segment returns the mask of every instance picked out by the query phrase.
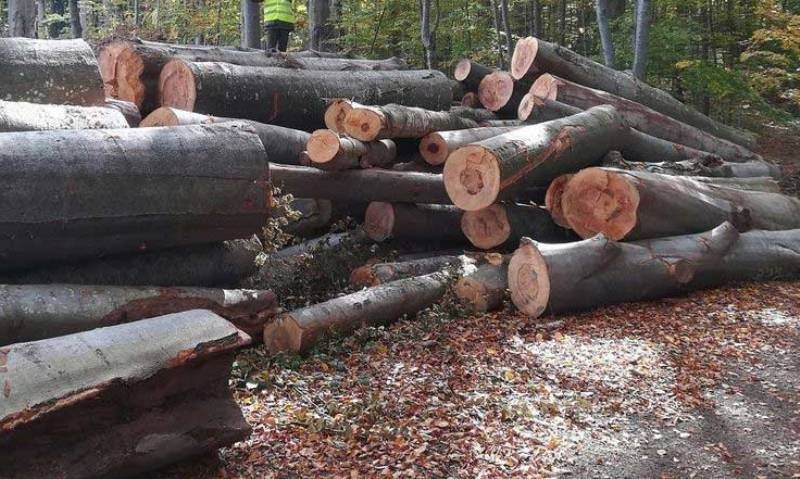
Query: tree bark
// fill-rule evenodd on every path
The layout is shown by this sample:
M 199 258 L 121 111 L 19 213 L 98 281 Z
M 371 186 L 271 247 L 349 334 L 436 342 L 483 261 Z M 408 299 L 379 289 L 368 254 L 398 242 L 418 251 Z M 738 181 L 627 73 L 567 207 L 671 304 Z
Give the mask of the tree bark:
M 256 135 L 243 129 L 219 125 L 152 129 L 87 130 L 7 133 L 0 136 L 0 190 L 4 191 L 4 203 L 0 215 L 0 269 L 6 270 L 53 262 L 92 258 L 108 255 L 249 237 L 261 229 L 269 212 L 269 171 L 264 148 Z
M 474 120 L 446 111 L 433 111 L 424 109 L 393 104 L 382 106 L 365 106 L 353 108 L 348 112 L 344 122 L 345 132 L 350 136 L 362 141 L 370 141 L 391 138 L 407 138 L 418 139 L 434 131 L 447 130 L 457 130 L 477 127 L 478 123 Z
M 77 39 L 82 38 L 83 34 L 83 30 L 80 17 L 80 13 L 79 0 L 69 0 L 69 10 L 70 22 L 71 34 L 73 39 Z
M 428 307 L 441 298 L 447 290 L 449 282 L 448 274 L 435 273 L 430 275 L 416 277 L 395 281 L 344 296 L 319 304 L 299 309 L 283 315 L 264 329 L 264 341 L 267 351 L 271 354 L 287 352 L 307 352 L 325 336 L 348 334 L 363 326 L 374 326 L 386 324 L 406 315 L 413 314 Z
M 473 246 L 480 249 L 487 250 L 510 244 L 518 244 L 521 237 L 528 236 L 540 241 L 555 243 L 571 241 L 576 239 L 575 235 L 554 223 L 549 212 L 537 206 L 514 204 L 495 204 L 481 210 L 464 212 L 461 221 L 461 230 Z
M 519 41 L 516 46 L 511 67 L 511 74 L 516 80 L 529 75 L 537 75 L 546 72 L 588 87 L 604 91 L 640 103 L 675 119 L 704 130 L 718 137 L 738 144 L 752 150 L 758 146 L 754 135 L 720 123 L 685 105 L 665 92 L 650 86 L 622 72 L 615 71 L 578 54 L 566 48 L 529 37 Z
M 661 139 L 718 155 L 729 161 L 740 161 L 761 160 L 760 156 L 737 144 L 714 136 L 702 130 L 664 115 L 639 103 L 602 91 L 589 88 L 545 73 L 538 78 L 531 89 L 532 93 L 539 97 L 562 102 L 583 109 L 604 104 L 613 105 L 625 118 L 631 127 L 641 132 Z
M 227 385 L 236 349 L 250 343 L 250 338 L 222 318 L 208 311 L 196 310 L 41 341 L 15 344 L 1 351 L 0 384 L 4 384 L 4 398 L 0 412 L 0 447 L 15 454 L 0 454 L 0 468 L 6 478 L 57 477 L 130 477 L 243 440 L 251 432 Z
M 250 48 L 257 49 L 261 48 L 261 42 L 262 30 L 261 26 L 262 12 L 262 3 L 251 0 L 241 0 L 241 13 L 242 17 L 241 32 L 241 46 L 244 48 Z
M 410 239 L 418 241 L 435 241 L 461 243 L 465 243 L 467 239 L 462 232 L 460 225 L 461 221 L 461 213 L 458 209 L 451 206 L 402 203 L 371 202 L 367 209 L 364 224 L 364 228 L 369 238 L 378 243 L 392 238 L 397 239 Z
M 435 273 L 461 264 L 462 260 L 459 256 L 446 255 L 421 258 L 408 261 L 384 263 L 379 263 L 362 266 L 353 270 L 350 276 L 350 285 L 357 287 L 372 287 L 405 278 Z
M 636 0 L 636 22 L 634 52 L 634 58 L 632 70 L 634 77 L 641 81 L 645 81 L 648 52 L 650 21 L 650 0 Z
M 503 134 L 508 133 L 518 128 L 516 127 L 479 127 L 459 130 L 445 131 L 437 131 L 428 134 L 421 139 L 419 149 L 421 155 L 428 164 L 436 166 L 443 165 L 446 161 L 449 155 L 457 149 L 472 143 L 477 142 Z
M 502 309 L 508 287 L 508 261 L 501 258 L 498 265 L 488 262 L 479 266 L 476 270 L 461 277 L 456 283 L 453 288 L 455 295 L 463 306 L 467 307 L 470 312 L 478 314 Z
M 637 171 L 642 171 L 680 176 L 698 176 L 718 178 L 772 178 L 779 179 L 781 175 L 780 168 L 776 165 L 764 162 L 728 163 L 720 159 L 696 159 L 673 162 L 647 163 L 643 162 L 630 162 L 623 159 L 619 153 L 613 156 L 611 151 L 604 161 L 603 166 L 606 166 Z
M 169 63 L 162 70 L 159 89 L 163 105 L 203 113 L 237 117 L 290 127 L 313 130 L 322 127 L 326 106 L 325 98 L 351 98 L 359 103 L 379 105 L 395 103 L 435 110 L 448 109 L 453 98 L 448 80 L 443 74 L 433 71 L 395 71 L 331 72 L 321 75 L 311 71 L 237 66 L 218 63 L 196 63 L 177 60 Z
M 498 71 L 485 76 L 479 86 L 478 93 L 481 104 L 490 111 L 513 115 L 517 113 L 519 105 L 524 97 L 528 92 L 532 84 L 530 79 L 515 81 L 508 72 Z
M 513 51 L 512 42 L 512 31 L 510 23 L 510 18 L 509 11 L 508 0 L 499 0 L 499 4 L 500 14 L 501 20 L 505 35 L 505 41 L 506 51 L 504 57 L 509 59 Z
M 421 28 L 420 30 L 421 40 L 425 53 L 425 60 L 426 68 L 431 69 L 436 68 L 436 52 L 435 31 L 431 31 L 430 23 L 431 9 L 431 0 L 420 0 L 420 18 Z
M 494 69 L 475 62 L 468 59 L 463 59 L 459 61 L 454 70 L 454 78 L 463 84 L 468 91 L 473 92 L 477 92 L 481 82 L 486 76 L 494 72 Z
M 308 3 L 308 8 L 310 47 L 313 50 L 325 52 L 335 52 L 337 48 L 336 44 L 337 34 L 335 25 L 337 9 L 337 0 L 310 0 Z
M 506 57 L 503 51 L 503 42 L 501 30 L 501 21 L 500 16 L 498 13 L 498 9 L 497 0 L 490 0 L 490 6 L 492 13 L 493 21 L 497 37 L 497 44 L 498 56 L 499 62 L 501 69 L 505 69 L 507 64 Z
M 516 120 L 509 119 L 503 120 L 485 120 L 479 122 L 479 127 L 518 127 L 523 126 L 523 122 Z
M 363 142 L 356 139 L 344 136 L 340 137 L 335 131 L 327 130 L 316 130 L 311 136 L 307 144 L 307 151 L 313 166 L 325 170 L 339 170 L 378 167 L 384 168 L 392 166 L 397 160 L 397 152 L 395 143 L 391 140 L 386 139 L 377 141 Z
M 445 186 L 453 204 L 467 211 L 483 209 L 495 203 L 503 190 L 516 185 L 543 186 L 561 175 L 599 162 L 608 151 L 619 148 L 625 143 L 627 127 L 621 117 L 612 106 L 601 106 L 567 118 L 526 127 L 458 149 L 446 161 L 443 174 Z
M 67 104 L 89 106 L 100 106 L 104 104 L 105 97 L 96 59 L 90 47 L 82 40 L 32 40 L 20 38 L 0 38 L 0 98 L 7 100 L 54 104 Z
M 9 32 L 12 37 L 21 37 L 36 38 L 36 4 L 31 0 L 8 0 L 8 16 Z
M 104 107 L 95 107 L 41 104 L 22 102 L 9 102 L 0 100 L 0 132 L 44 130 L 93 129 L 128 128 L 128 122 L 120 112 Z
M 605 65 L 609 68 L 616 69 L 616 58 L 610 24 L 608 0 L 596 0 L 596 10 L 597 20 Z
M 129 127 L 134 128 L 140 125 L 142 118 L 139 110 L 134 103 L 110 98 L 107 98 L 105 102 L 104 107 L 118 111 L 123 115 Z

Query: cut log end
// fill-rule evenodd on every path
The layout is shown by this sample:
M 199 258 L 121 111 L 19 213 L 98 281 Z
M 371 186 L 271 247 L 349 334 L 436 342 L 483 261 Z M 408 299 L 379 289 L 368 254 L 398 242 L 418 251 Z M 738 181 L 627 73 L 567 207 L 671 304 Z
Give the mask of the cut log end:
M 138 108 L 142 108 L 147 93 L 145 85 L 141 79 L 145 66 L 140 54 L 131 46 L 126 44 L 119 49 L 116 59 L 115 72 L 115 77 L 117 98 L 134 103 Z
M 375 276 L 374 271 L 371 265 L 365 265 L 352 270 L 350 277 L 350 284 L 357 287 L 365 287 L 380 285 L 380 280 Z
M 439 133 L 435 132 L 424 136 L 420 142 L 419 149 L 421 155 L 428 164 L 435 166 L 443 165 L 446 161 L 449 153 L 448 147 L 446 142 Z
M 515 251 L 509 264 L 508 275 L 508 282 L 512 300 L 515 305 L 523 314 L 535 318 L 541 316 L 547 308 L 550 294 L 550 280 L 547 265 L 542 254 L 532 240 L 523 237 L 519 248 Z
M 324 121 L 325 127 L 338 133 L 345 133 L 345 120 L 348 113 L 353 109 L 351 101 L 346 99 L 335 99 L 330 102 L 324 113 Z
M 564 192 L 568 183 L 573 176 L 574 175 L 563 175 L 553 180 L 547 190 L 545 198 L 545 207 L 550 213 L 553 220 L 556 224 L 565 228 L 570 228 L 564 216 L 562 204 L 562 200 Z
M 564 219 L 577 234 L 584 238 L 590 238 L 601 232 L 614 241 L 624 238 L 637 224 L 637 211 L 640 201 L 639 191 L 621 174 L 597 168 L 588 168 L 573 176 L 569 181 L 563 193 L 561 201 Z
M 300 352 L 302 347 L 303 330 L 299 326 L 296 320 L 286 313 L 271 323 L 265 326 L 263 336 L 265 348 L 269 355 L 276 355 L 281 353 Z
M 352 137 L 362 141 L 372 141 L 377 139 L 385 123 L 382 115 L 377 111 L 364 108 L 352 109 L 346 116 L 344 123 L 346 133 Z
M 174 107 L 188 111 L 194 111 L 194 108 L 197 96 L 194 73 L 186 62 L 179 60 L 172 60 L 163 67 L 159 80 L 159 89 L 161 105 Z
M 313 133 L 307 143 L 307 153 L 310 159 L 314 163 L 319 163 L 323 164 L 331 161 L 338 155 L 340 148 L 340 143 L 339 136 L 335 131 L 328 129 L 323 130 L 318 130 Z
M 514 81 L 510 74 L 506 72 L 498 71 L 487 75 L 481 82 L 479 86 L 478 96 L 481 103 L 487 109 L 491 111 L 498 111 L 508 104 L 513 94 L 514 88 Z
M 180 121 L 172 108 L 161 107 L 155 110 L 142 120 L 139 127 L 150 127 L 173 126 L 180 125 Z
M 553 76 L 549 74 L 544 74 L 536 79 L 529 92 L 538 98 L 553 101 L 557 100 L 558 94 L 558 80 Z
M 469 76 L 471 69 L 472 64 L 471 60 L 467 59 L 461 59 L 457 64 L 454 70 L 454 78 L 458 81 L 463 81 Z
M 384 241 L 392 236 L 395 220 L 394 209 L 392 203 L 380 202 L 371 202 L 367 208 L 365 215 L 365 222 L 364 226 L 367 236 L 374 241 L 379 242 Z
M 466 92 L 461 99 L 460 103 L 462 107 L 477 108 L 482 108 L 482 105 L 478 96 L 477 92 Z
M 512 56 L 511 65 L 511 76 L 518 80 L 524 77 L 532 68 L 537 55 L 539 47 L 537 38 L 532 37 L 528 37 L 519 40 L 516 45 L 515 49 Z
M 463 214 L 461 223 L 464 234 L 475 247 L 486 250 L 497 247 L 505 243 L 509 238 L 511 234 L 511 228 L 505 208 L 501 205 L 494 204 L 487 208 L 476 211 L 468 211 Z
M 460 278 L 454 286 L 454 291 L 456 296 L 462 304 L 466 305 L 474 312 L 485 312 L 489 310 L 489 291 L 484 283 L 474 278 L 469 276 Z
M 121 50 L 124 48 L 124 44 L 116 42 L 103 47 L 100 51 L 97 57 L 98 64 L 106 96 L 112 98 L 118 98 L 116 75 L 117 77 L 117 71 L 116 62 Z
M 491 151 L 479 146 L 474 145 L 461 148 L 450 154 L 445 164 L 443 177 L 448 195 L 455 205 L 466 211 L 474 211 L 486 208 L 493 204 L 500 193 L 501 187 L 500 183 L 501 175 L 498 158 Z

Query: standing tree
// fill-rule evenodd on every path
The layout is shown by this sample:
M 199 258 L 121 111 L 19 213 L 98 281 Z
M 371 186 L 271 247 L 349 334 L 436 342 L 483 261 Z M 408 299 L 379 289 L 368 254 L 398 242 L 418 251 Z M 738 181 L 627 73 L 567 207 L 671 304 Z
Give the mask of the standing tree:
M 261 47 L 261 3 L 253 0 L 241 0 L 242 27 L 241 36 L 241 46 L 245 48 L 255 48 L 257 49 Z
M 498 14 L 498 7 L 497 0 L 491 0 L 491 5 L 495 29 L 497 34 L 499 62 L 502 69 L 505 69 L 506 67 L 505 55 L 503 53 L 503 44 L 501 32 L 501 22 L 500 17 Z
M 650 21 L 650 0 L 637 0 L 636 7 L 636 26 L 634 52 L 633 73 L 637 79 L 642 80 L 645 78 L 648 52 L 648 45 Z
M 505 40 L 506 50 L 504 58 L 509 58 L 513 52 L 512 34 L 511 32 L 509 11 L 508 0 L 499 0 L 500 4 L 500 10 L 503 27 L 505 34 Z
M 9 30 L 12 37 L 23 37 L 36 38 L 35 22 L 36 18 L 36 6 L 32 0 L 9 0 L 8 5 L 8 16 Z
M 78 0 L 69 0 L 69 7 L 70 21 L 71 33 L 73 38 L 82 38 L 83 34 L 83 31 L 80 18 L 80 9 Z
M 431 30 L 430 20 L 432 0 L 420 0 L 421 17 L 421 41 L 425 51 L 425 61 L 428 69 L 433 69 L 436 65 L 436 43 L 435 39 L 436 29 Z
M 335 39 L 337 38 L 335 23 L 337 19 L 338 0 L 308 0 L 308 7 L 309 31 L 310 49 L 320 51 L 336 51 Z
M 596 7 L 597 20 L 600 36 L 604 61 L 605 65 L 611 68 L 615 68 L 616 61 L 613 40 L 611 32 L 610 23 L 609 0 L 596 0 Z

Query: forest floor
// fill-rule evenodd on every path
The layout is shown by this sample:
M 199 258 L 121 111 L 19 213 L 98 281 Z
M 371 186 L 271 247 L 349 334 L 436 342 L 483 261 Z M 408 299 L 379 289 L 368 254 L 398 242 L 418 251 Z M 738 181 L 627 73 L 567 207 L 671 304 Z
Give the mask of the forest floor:
M 329 342 L 306 357 L 267 358 L 260 347 L 241 352 L 236 363 L 231 387 L 254 431 L 249 439 L 217 453 L 173 467 L 157 477 L 208 478 L 424 477 L 493 478 L 500 477 L 717 478 L 800 477 L 800 282 L 770 281 L 697 292 L 686 297 L 602 308 L 586 313 L 534 321 L 513 312 L 513 308 L 487 315 L 465 316 L 444 305 L 385 328 L 364 329 L 348 339 Z M 796 195 L 800 188 L 800 134 L 774 129 L 764 134 L 765 155 L 785 166 L 784 188 Z

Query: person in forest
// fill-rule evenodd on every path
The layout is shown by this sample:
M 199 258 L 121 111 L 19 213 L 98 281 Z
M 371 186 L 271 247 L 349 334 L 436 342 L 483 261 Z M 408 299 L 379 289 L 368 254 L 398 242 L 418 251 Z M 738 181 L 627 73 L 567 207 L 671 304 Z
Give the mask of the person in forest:
M 267 50 L 272 51 L 287 51 L 290 32 L 294 30 L 294 26 L 295 20 L 291 0 L 265 0 L 264 3 L 265 12 L 264 17 L 267 36 Z

